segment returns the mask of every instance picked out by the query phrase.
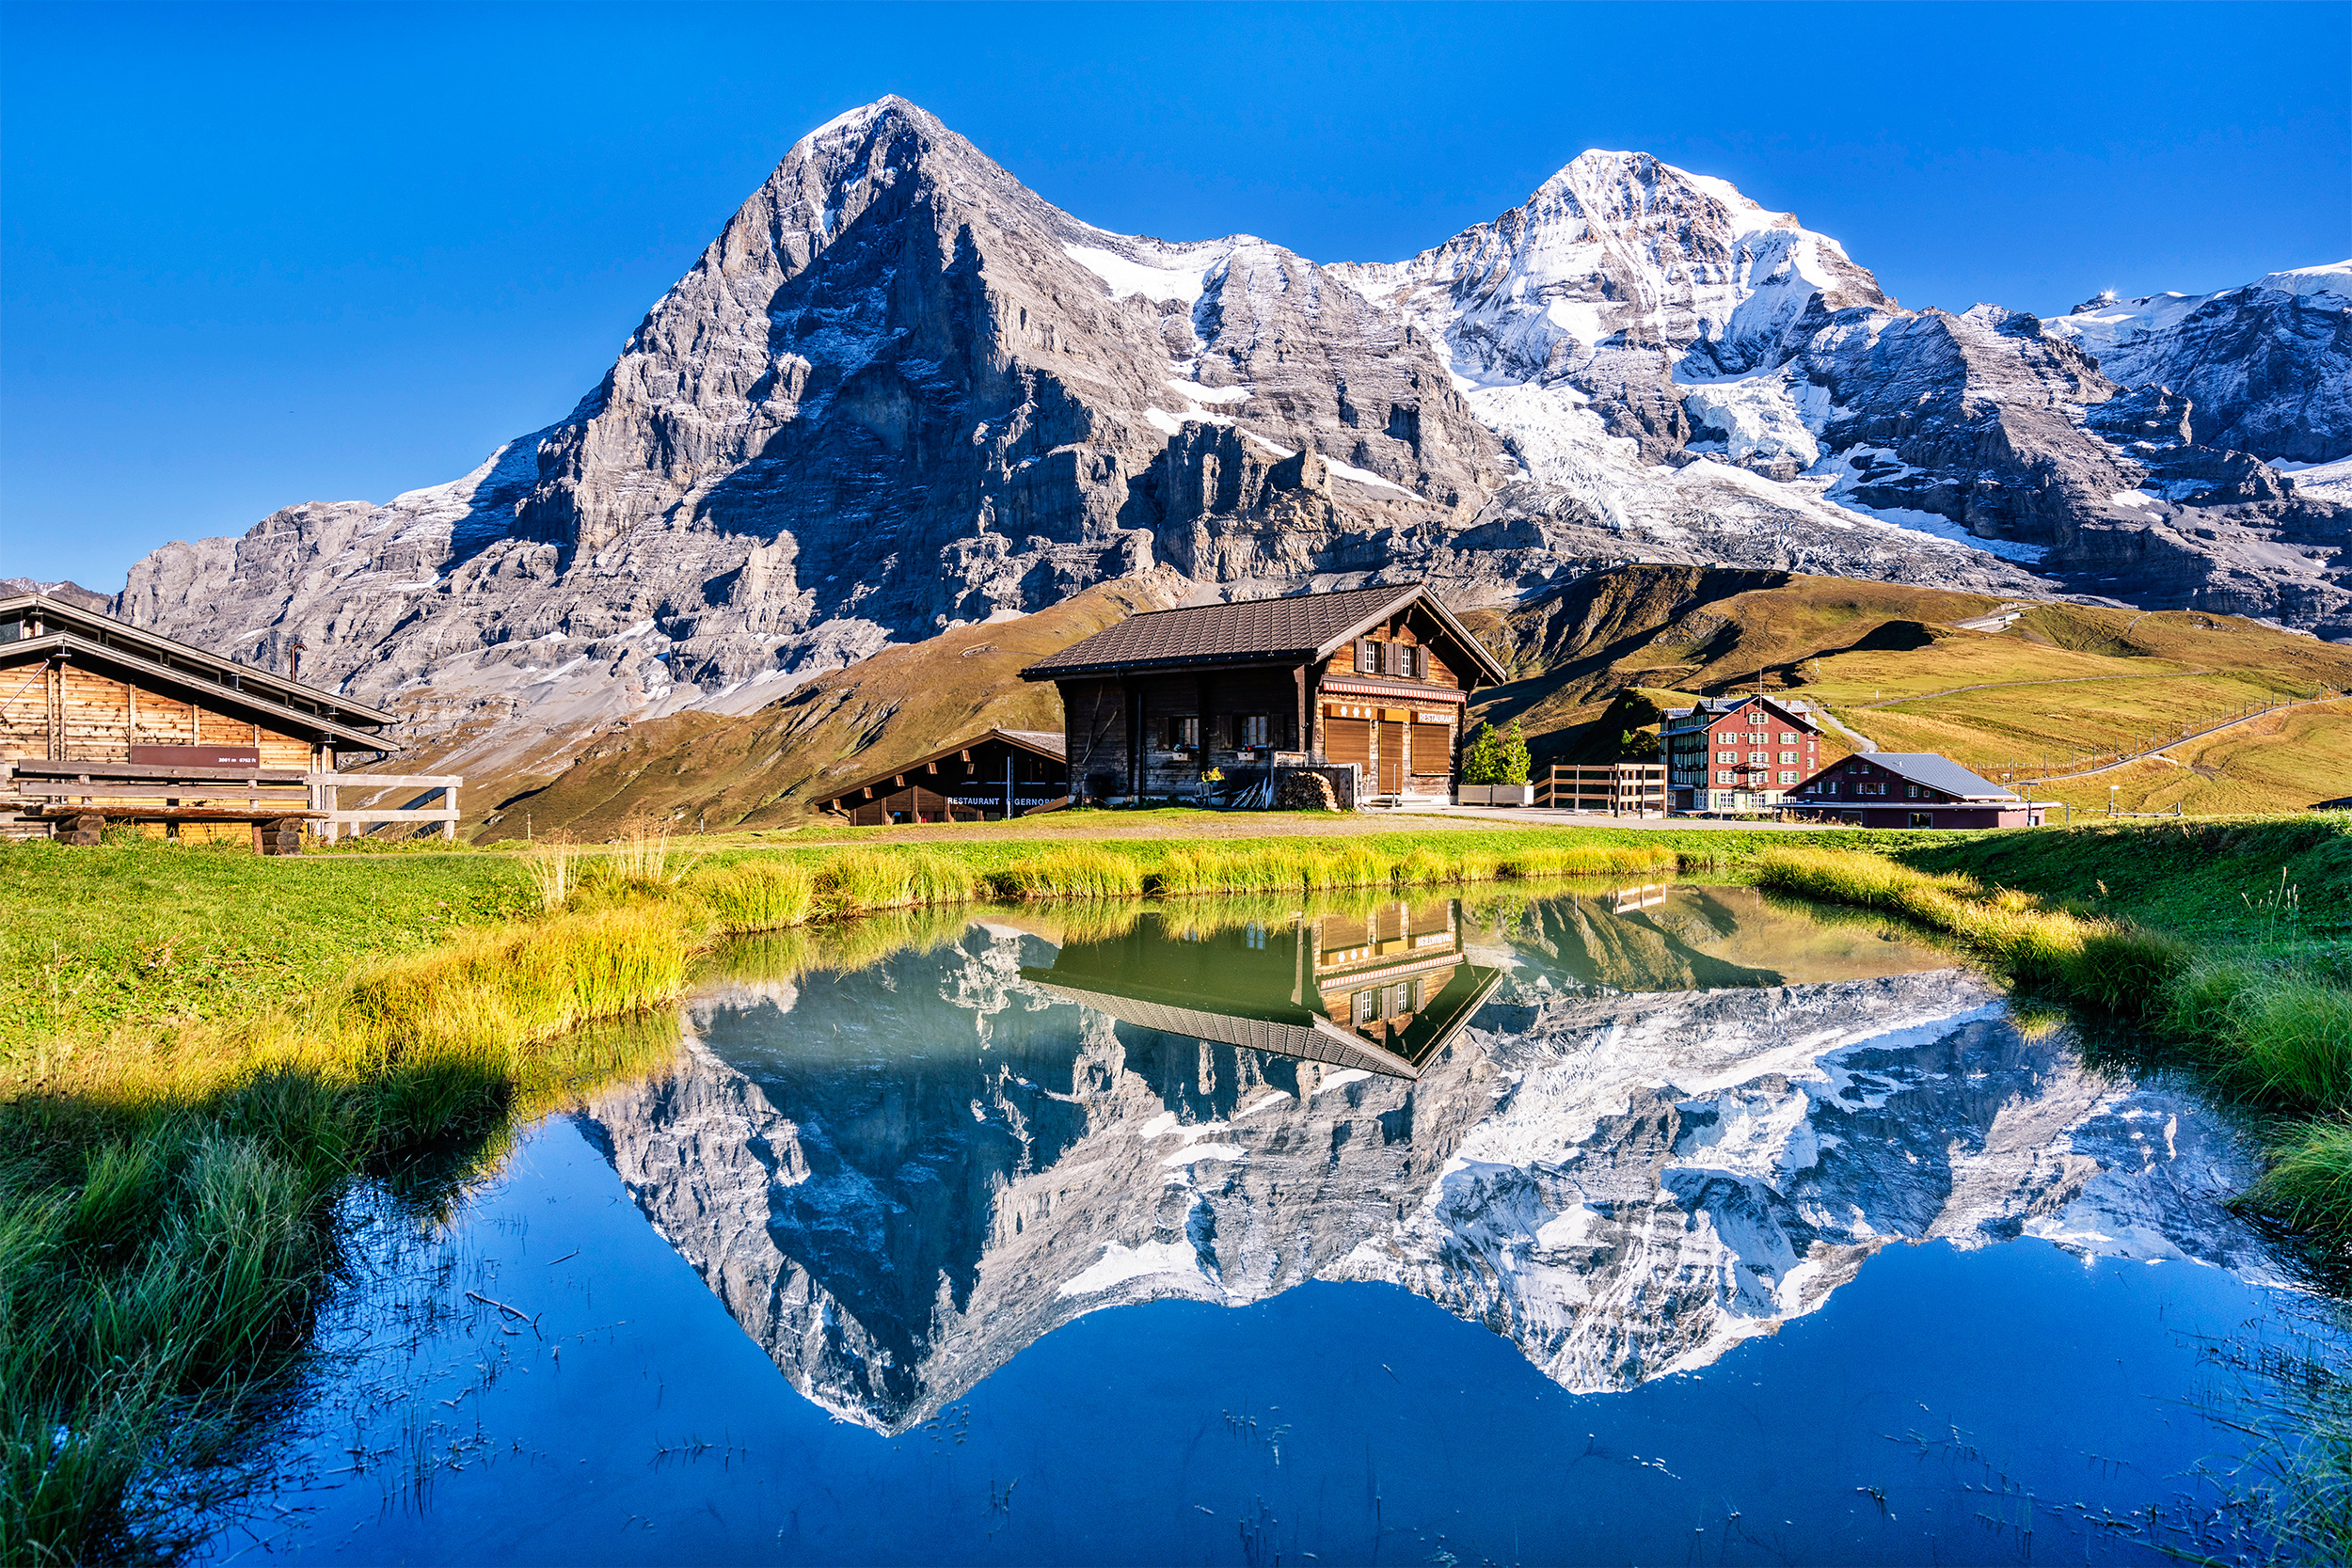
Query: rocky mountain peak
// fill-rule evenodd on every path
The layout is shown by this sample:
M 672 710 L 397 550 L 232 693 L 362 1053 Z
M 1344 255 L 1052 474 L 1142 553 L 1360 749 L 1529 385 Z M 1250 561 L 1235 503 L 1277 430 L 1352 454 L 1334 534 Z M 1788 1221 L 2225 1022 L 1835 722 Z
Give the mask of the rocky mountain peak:
M 610 371 L 563 420 L 502 445 L 469 475 L 392 499 L 290 506 L 238 538 L 167 546 L 133 568 L 118 614 L 261 659 L 300 636 L 309 672 L 413 716 L 412 734 L 477 736 L 452 769 L 687 705 L 743 712 L 890 644 L 1052 605 L 1094 583 L 1171 566 L 1204 594 L 1236 596 L 1423 577 L 1464 603 L 1504 602 L 1626 557 L 1916 580 L 2022 595 L 2056 588 L 2034 565 L 2117 593 L 2348 628 L 2340 511 L 2261 468 L 2265 455 L 2316 462 L 2352 450 L 2346 267 L 2277 275 L 2233 293 L 2042 322 L 2006 310 L 1927 318 L 1902 311 L 1836 242 L 1714 180 L 1637 152 L 1584 152 L 1516 208 L 1399 263 L 1324 264 L 1248 234 L 1180 242 L 1110 232 L 1060 211 L 924 110 L 885 97 L 803 135 L 625 341 Z M 2102 423 L 2084 411 L 2154 374 L 2186 402 L 2191 449 L 2107 434 L 2182 417 L 2174 405 Z

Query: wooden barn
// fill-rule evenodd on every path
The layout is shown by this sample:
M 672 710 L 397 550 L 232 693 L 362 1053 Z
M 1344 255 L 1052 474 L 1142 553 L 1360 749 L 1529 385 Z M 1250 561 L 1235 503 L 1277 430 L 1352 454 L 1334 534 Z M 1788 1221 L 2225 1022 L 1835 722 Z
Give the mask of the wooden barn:
M 812 801 L 817 810 L 846 815 L 854 826 L 879 826 L 892 823 L 1002 820 L 1066 800 L 1070 791 L 1060 733 L 992 729 L 975 737 L 959 741 L 904 766 L 863 779 L 846 787 L 833 786 Z
M 1279 763 L 1354 766 L 1365 797 L 1443 801 L 1452 790 L 1470 692 L 1506 678 L 1505 672 L 1426 587 L 1417 583 L 1176 609 L 1133 616 L 1022 671 L 1023 679 L 1056 682 L 1063 700 L 1069 776 L 1073 792 L 1103 800 L 1243 796 Z
M 370 760 L 394 747 L 382 734 L 393 716 L 294 679 L 275 675 L 43 594 L 0 598 L 0 832 L 93 842 L 109 821 L 137 823 L 169 837 L 252 836 L 256 847 L 281 853 L 297 842 L 300 826 L 338 816 L 326 800 L 342 755 L 364 752 Z M 402 783 L 377 776 L 364 783 Z

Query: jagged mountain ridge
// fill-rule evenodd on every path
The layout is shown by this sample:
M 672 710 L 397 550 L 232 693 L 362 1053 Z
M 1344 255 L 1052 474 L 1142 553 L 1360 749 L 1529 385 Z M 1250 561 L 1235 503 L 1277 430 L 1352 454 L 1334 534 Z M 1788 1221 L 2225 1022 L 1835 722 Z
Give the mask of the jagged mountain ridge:
M 1515 212 L 1397 266 L 1323 266 L 1248 235 L 1184 245 L 1103 231 L 1057 210 L 919 108 L 886 98 L 804 136 L 629 339 L 611 373 L 564 421 L 507 444 L 467 478 L 393 499 L 288 507 L 239 539 L 168 545 L 134 567 L 118 612 L 268 664 L 300 637 L 306 666 L 368 701 L 407 707 L 415 734 L 478 732 L 485 750 L 691 705 L 746 711 L 808 675 L 949 626 L 1037 610 L 1093 582 L 1164 564 L 1229 597 L 1380 577 L 1430 577 L 1464 604 L 1508 602 L 1613 558 L 1724 562 L 2031 595 L 2068 573 L 2076 586 L 2334 627 L 2347 601 L 2333 562 L 2346 511 L 2294 493 L 2251 457 L 2121 442 L 2089 418 L 2116 389 L 2074 341 L 2007 311 L 1903 313 L 1836 245 L 1710 181 L 1638 154 L 1585 153 Z
M 2190 402 L 2189 434 L 2200 444 L 2299 464 L 2325 465 L 2352 456 L 2352 261 L 2267 275 L 2247 285 L 2202 295 L 2162 294 L 2122 301 L 2109 292 L 2046 324 L 2048 330 L 2074 341 L 2096 358 L 2103 372 L 2125 388 L 2161 387 Z

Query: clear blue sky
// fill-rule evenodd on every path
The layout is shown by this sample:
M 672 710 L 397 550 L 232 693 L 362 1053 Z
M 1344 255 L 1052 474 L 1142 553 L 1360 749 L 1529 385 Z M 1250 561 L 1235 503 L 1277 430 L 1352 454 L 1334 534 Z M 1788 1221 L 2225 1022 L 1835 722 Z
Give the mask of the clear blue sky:
M 1582 149 L 1638 149 L 1715 176 L 1836 237 L 1905 303 L 1962 309 L 1980 298 L 2053 313 L 2100 289 L 2206 291 L 2352 252 L 2352 5 L 1491 6 L 761 7 L 8 7 L 0 9 L 0 572 L 117 588 L 134 559 L 167 539 L 241 532 L 276 507 L 308 499 L 377 499 L 461 475 L 501 440 L 556 420 L 596 382 L 629 329 L 803 131 L 890 90 L 924 104 L 1052 200 L 1103 227 L 1183 238 L 1248 230 L 1321 260 L 1395 260 L 1506 209 Z

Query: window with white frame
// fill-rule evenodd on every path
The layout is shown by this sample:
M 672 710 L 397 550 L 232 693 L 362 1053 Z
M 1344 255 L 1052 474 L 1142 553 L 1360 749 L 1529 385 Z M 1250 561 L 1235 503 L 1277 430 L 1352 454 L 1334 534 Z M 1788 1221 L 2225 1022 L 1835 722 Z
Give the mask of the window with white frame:
M 1358 639 L 1356 649 L 1356 670 L 1358 673 L 1374 674 L 1379 672 L 1379 645 L 1370 638 Z
M 1728 784 L 1735 782 L 1735 774 L 1730 770 L 1719 770 L 1716 776 L 1716 783 L 1722 784 Z
M 1738 759 L 1738 752 L 1729 751 L 1717 752 L 1716 761 L 1720 764 L 1735 763 Z
M 1795 770 L 1781 770 L 1778 775 L 1778 783 L 1783 785 L 1792 785 L 1798 783 L 1799 773 Z
M 1767 752 L 1759 750 L 1749 752 L 1748 756 L 1748 761 L 1753 764 L 1768 764 L 1772 761 L 1771 754 Z
M 1778 761 L 1783 765 L 1796 765 L 1800 760 L 1798 752 L 1781 752 Z
M 1779 737 L 1780 743 L 1784 745 L 1795 744 L 1800 739 L 1796 732 L 1780 732 Z
M 1243 749 L 1260 749 L 1269 746 L 1270 716 L 1263 714 L 1236 715 L 1237 735 L 1236 745 Z

